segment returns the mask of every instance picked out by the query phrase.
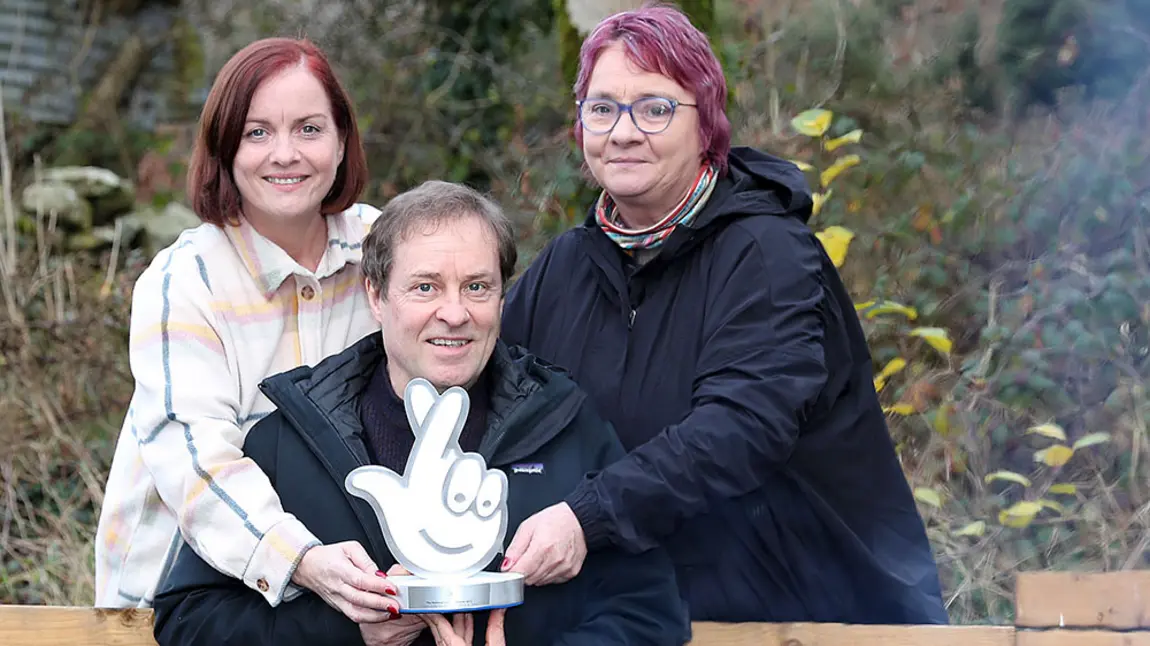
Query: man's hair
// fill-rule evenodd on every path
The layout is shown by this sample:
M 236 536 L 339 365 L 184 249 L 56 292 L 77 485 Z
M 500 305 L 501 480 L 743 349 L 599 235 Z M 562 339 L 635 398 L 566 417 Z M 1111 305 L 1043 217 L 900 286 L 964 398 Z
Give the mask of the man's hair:
M 363 241 L 362 252 L 362 271 L 373 287 L 384 298 L 394 261 L 396 248 L 416 230 L 426 230 L 447 222 L 469 217 L 478 217 L 489 227 L 496 241 L 500 267 L 502 290 L 506 291 L 514 273 L 518 257 L 513 226 L 498 203 L 475 190 L 462 184 L 432 180 L 396 196 L 385 205 Z

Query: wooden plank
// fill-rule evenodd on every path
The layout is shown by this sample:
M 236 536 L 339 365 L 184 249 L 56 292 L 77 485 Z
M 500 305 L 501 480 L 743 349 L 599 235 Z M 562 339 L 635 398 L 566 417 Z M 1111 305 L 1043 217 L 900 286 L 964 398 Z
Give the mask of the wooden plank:
M 835 624 L 722 624 L 702 622 L 693 624 L 693 646 L 1014 646 L 1014 628 L 1006 626 L 866 626 Z M 21 606 L 0 606 L 0 643 L 4 646 L 43 646 L 58 644 L 73 646 L 156 646 L 152 634 L 152 614 L 150 610 L 104 610 L 80 607 Z M 1130 642 L 1130 646 L 1150 646 L 1139 641 Z M 1083 646 L 1111 646 L 1110 642 L 1100 643 Z M 1038 646 L 1063 646 L 1051 643 Z
M 1016 626 L 1046 628 L 1102 628 L 1123 629 L 1150 628 L 1150 571 L 1125 571 L 1105 573 L 1047 572 L 1022 573 L 1017 578 L 1015 596 Z
M 152 612 L 148 610 L 105 610 L 82 607 L 27 606 L 0 606 L 0 643 L 4 646 L 44 646 L 62 644 L 73 646 L 157 646 L 152 634 Z
M 885 626 L 799 623 L 795 624 L 777 624 L 755 623 L 727 624 L 696 622 L 693 626 L 692 646 L 1014 646 L 1014 628 L 1010 626 Z
M 1150 646 L 1150 632 L 1122 632 L 1095 630 L 1031 630 L 1019 629 L 1016 634 L 1016 646 Z

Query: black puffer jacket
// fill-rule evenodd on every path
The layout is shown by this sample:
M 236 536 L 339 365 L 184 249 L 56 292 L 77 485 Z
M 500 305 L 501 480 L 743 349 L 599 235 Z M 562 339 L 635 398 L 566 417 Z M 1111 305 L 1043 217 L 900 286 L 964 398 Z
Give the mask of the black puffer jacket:
M 616 429 L 629 454 L 586 481 L 568 497 L 592 548 L 620 548 L 636 553 L 665 545 L 677 566 L 680 587 L 694 620 L 930 623 L 947 621 L 930 544 L 895 452 L 873 384 L 871 356 L 853 304 L 830 260 L 807 223 L 813 202 L 803 177 L 792 163 L 746 148 L 733 149 L 729 174 L 721 179 L 695 223 L 675 229 L 655 258 L 641 266 L 631 262 L 589 217 L 586 223 L 559 236 L 534 261 L 508 295 L 503 318 L 504 338 L 567 370 Z
M 394 563 L 370 504 L 345 492 L 344 479 L 353 468 L 369 463 L 358 402 L 372 372 L 384 356 L 379 334 L 375 334 L 313 368 L 302 367 L 266 380 L 262 388 L 279 409 L 254 427 L 247 439 L 244 451 L 267 473 L 287 512 L 293 513 L 326 544 L 358 540 L 384 571 Z M 503 470 L 509 479 L 507 541 L 526 517 L 561 500 L 587 472 L 603 468 L 624 453 L 612 430 L 587 407 L 585 395 L 565 376 L 528 355 L 498 343 L 492 359 L 492 398 L 479 450 L 490 467 Z M 508 611 L 505 628 L 508 645 L 683 644 L 689 639 L 689 623 L 675 586 L 673 566 L 662 551 L 630 556 L 619 550 L 606 550 L 589 557 L 581 574 L 567 584 L 526 588 L 524 604 Z M 160 646 L 344 646 L 363 643 L 358 626 L 310 592 L 274 608 L 242 582 L 216 572 L 185 545 L 155 600 L 155 634 Z M 475 614 L 475 643 L 482 642 L 487 612 Z M 529 470 L 511 467 L 530 463 Z

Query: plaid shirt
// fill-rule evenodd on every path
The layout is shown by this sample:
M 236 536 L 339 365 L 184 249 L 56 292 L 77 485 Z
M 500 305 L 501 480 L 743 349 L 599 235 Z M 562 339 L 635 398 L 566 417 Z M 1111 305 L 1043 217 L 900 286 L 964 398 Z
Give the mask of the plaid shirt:
M 282 507 L 265 474 L 240 451 L 248 431 L 274 408 L 257 387 L 265 377 L 303 365 L 313 365 L 379 329 L 367 303 L 360 266 L 360 243 L 379 211 L 367 205 L 358 205 L 327 218 L 329 245 L 314 274 L 244 222 L 224 228 L 206 224 L 184 232 L 174 244 L 157 254 L 134 287 L 130 332 L 130 366 L 136 386 L 119 439 L 107 484 L 95 543 L 96 607 L 150 607 L 155 590 L 185 540 L 212 566 L 258 590 L 272 606 L 303 591 L 288 581 L 305 550 L 319 543 L 313 534 Z

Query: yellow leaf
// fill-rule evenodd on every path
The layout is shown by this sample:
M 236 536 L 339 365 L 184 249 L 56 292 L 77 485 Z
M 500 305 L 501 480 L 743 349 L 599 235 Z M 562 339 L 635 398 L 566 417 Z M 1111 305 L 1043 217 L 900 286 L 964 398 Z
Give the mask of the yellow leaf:
M 855 235 L 852 231 L 840 226 L 831 226 L 817 233 L 816 236 L 823 245 L 828 255 L 831 259 L 835 267 L 841 267 L 845 261 L 849 245 Z
M 952 342 L 946 330 L 941 328 L 933 327 L 921 327 L 913 329 L 909 333 L 910 336 L 916 336 L 922 338 L 935 349 L 944 354 L 949 354 L 952 348 Z
M 989 483 L 996 480 L 1004 480 L 1017 483 L 1027 487 L 1031 486 L 1031 482 L 1027 477 L 1012 471 L 1001 470 L 990 474 L 984 477 L 984 482 Z
M 973 536 L 980 537 L 985 533 L 986 525 L 984 521 L 975 521 L 954 532 L 954 536 Z
M 1066 437 L 1065 433 L 1061 427 L 1053 423 L 1049 423 L 1032 427 L 1027 430 L 1026 434 L 1038 434 L 1064 442 L 1066 441 Z
M 1050 486 L 1048 490 L 1052 494 L 1075 495 L 1077 492 L 1077 488 L 1075 484 L 1067 483 L 1058 483 Z
M 914 489 L 913 494 L 916 499 L 925 504 L 933 506 L 937 508 L 941 508 L 941 497 L 939 493 L 931 488 L 920 487 Z
M 824 145 L 824 149 L 829 152 L 831 152 L 844 145 L 852 143 L 859 143 L 863 134 L 862 129 L 856 129 L 840 137 L 826 141 Z
M 1110 433 L 1099 432 L 1085 435 L 1074 442 L 1073 447 L 1075 450 L 1090 446 L 1107 442 L 1110 440 Z
M 860 163 L 862 159 L 857 155 L 845 155 L 838 159 L 829 167 L 820 173 L 820 179 L 821 185 L 825 188 L 840 174 L 846 170 Z
M 820 193 L 816 192 L 812 194 L 813 205 L 812 210 L 812 215 L 818 215 L 822 208 L 833 193 L 833 189 L 828 191 L 825 193 Z
M 1066 510 L 1061 504 L 1055 501 L 1047 499 L 1039 499 L 1037 502 L 1041 507 L 1055 511 L 1061 515 L 1065 515 Z
M 874 386 L 876 393 L 881 392 L 885 386 L 885 379 L 880 376 L 876 376 L 874 379 Z
M 865 308 L 861 308 L 867 310 L 865 314 L 866 318 L 871 319 L 882 314 L 895 313 L 902 314 L 910 320 L 916 320 L 918 315 L 916 309 L 893 301 L 883 301 L 877 305 L 873 305 L 874 301 L 870 301 Z
M 795 164 L 800 170 L 804 172 L 809 171 L 815 169 L 811 164 L 798 160 L 790 159 L 791 163 Z
M 1042 462 L 1051 467 L 1060 467 L 1067 463 L 1074 453 L 1074 449 L 1061 444 L 1057 444 L 1038 451 L 1034 455 L 1035 461 Z
M 903 416 L 908 416 L 916 412 L 913 405 L 906 403 L 903 403 L 888 407 L 883 408 L 884 413 L 891 413 Z
M 1010 507 L 999 512 L 998 518 L 1000 523 L 1005 526 L 1016 528 L 1022 528 L 1028 526 L 1043 507 L 1039 504 L 1031 501 L 1021 501 Z
M 833 112 L 822 109 L 812 109 L 803 112 L 797 115 L 792 119 L 791 124 L 799 133 L 809 137 L 822 137 L 829 128 L 833 119 Z
M 880 372 L 879 377 L 884 378 L 884 379 L 893 375 L 904 369 L 907 364 L 906 360 L 900 357 L 896 357 L 887 363 Z
M 856 311 L 860 311 L 872 306 L 877 302 L 873 299 L 864 302 L 856 304 L 855 307 Z
M 936 412 L 933 422 L 933 426 L 936 433 L 945 437 L 949 432 L 950 428 L 949 421 L 949 415 L 952 407 L 948 404 L 939 407 Z

